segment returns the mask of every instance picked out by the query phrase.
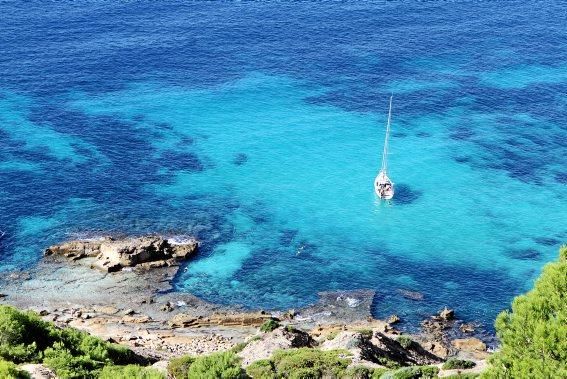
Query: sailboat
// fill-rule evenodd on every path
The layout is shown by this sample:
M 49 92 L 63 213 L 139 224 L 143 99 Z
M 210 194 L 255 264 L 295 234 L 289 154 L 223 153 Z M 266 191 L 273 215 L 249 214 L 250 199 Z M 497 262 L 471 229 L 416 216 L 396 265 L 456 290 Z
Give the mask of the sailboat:
M 389 105 L 389 110 L 386 131 L 383 153 L 382 158 L 382 162 L 380 171 L 376 177 L 374 183 L 375 192 L 380 199 L 388 200 L 393 198 L 394 194 L 394 184 L 390 179 L 387 174 L 387 164 L 388 146 L 390 130 L 391 119 L 392 101 L 392 97 L 391 95 Z

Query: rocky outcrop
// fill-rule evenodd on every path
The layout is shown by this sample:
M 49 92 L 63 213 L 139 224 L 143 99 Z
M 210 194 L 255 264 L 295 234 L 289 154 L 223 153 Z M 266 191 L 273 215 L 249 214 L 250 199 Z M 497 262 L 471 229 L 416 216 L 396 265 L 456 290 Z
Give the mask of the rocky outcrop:
M 468 352 L 482 352 L 487 350 L 486 344 L 477 338 L 471 338 L 456 339 L 452 341 L 453 346 L 460 350 Z
M 192 239 L 182 243 L 173 243 L 159 236 L 145 236 L 132 238 L 118 239 L 108 237 L 96 240 L 79 240 L 67 242 L 47 248 L 44 253 L 47 256 L 55 255 L 62 256 L 75 261 L 85 258 L 95 258 L 91 266 L 107 272 L 115 272 L 127 267 L 134 267 L 146 269 L 176 265 L 180 261 L 187 259 L 197 251 L 198 245 L 197 241 Z
M 254 339 L 247 343 L 246 347 L 238 354 L 242 359 L 243 366 L 247 366 L 253 362 L 262 359 L 268 359 L 277 350 L 305 347 L 313 347 L 315 342 L 308 333 L 299 330 L 291 327 L 281 327 L 283 328 L 278 328 L 271 332 L 266 334 L 259 339 Z
M 342 349 L 347 350 L 351 353 L 354 364 L 362 363 L 363 364 L 371 363 L 377 365 L 386 366 L 394 362 L 400 365 L 421 365 L 436 364 L 440 362 L 440 358 L 422 348 L 417 342 L 412 342 L 408 347 L 404 347 L 392 337 L 394 336 L 375 331 L 370 334 L 366 332 L 347 331 L 343 331 L 330 340 L 324 341 L 321 346 L 321 350 L 329 350 Z
M 257 312 L 253 313 L 248 313 L 226 314 L 215 313 L 208 317 L 196 316 L 188 314 L 180 313 L 171 318 L 168 322 L 168 325 L 173 328 L 183 328 L 190 327 L 194 328 L 215 326 L 238 327 L 259 327 L 267 320 L 272 318 L 272 316 L 263 312 Z

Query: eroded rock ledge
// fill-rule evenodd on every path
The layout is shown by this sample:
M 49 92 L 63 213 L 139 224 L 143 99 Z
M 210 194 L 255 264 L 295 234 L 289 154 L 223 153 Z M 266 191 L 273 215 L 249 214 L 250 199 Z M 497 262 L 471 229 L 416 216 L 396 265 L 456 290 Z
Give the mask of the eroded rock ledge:
M 118 239 L 108 237 L 92 240 L 75 240 L 51 246 L 44 251 L 45 256 L 61 256 L 75 261 L 87 258 L 94 258 L 94 261 L 89 260 L 90 266 L 106 272 L 116 272 L 128 267 L 136 267 L 144 269 L 148 269 L 160 267 L 173 266 L 195 254 L 198 248 L 198 242 L 192 238 L 183 242 L 173 242 L 160 236 L 143 236 Z

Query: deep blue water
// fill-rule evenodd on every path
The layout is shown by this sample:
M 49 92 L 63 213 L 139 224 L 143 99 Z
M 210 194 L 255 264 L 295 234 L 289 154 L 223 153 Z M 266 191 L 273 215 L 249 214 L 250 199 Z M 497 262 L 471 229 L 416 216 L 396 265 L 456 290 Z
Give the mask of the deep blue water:
M 566 3 L 557 1 L 201 2 L 0 2 L 0 14 L 0 229 L 7 233 L 0 241 L 0 268 L 5 271 L 29 267 L 40 259 L 42 249 L 51 243 L 83 235 L 115 233 L 137 234 L 149 232 L 198 236 L 205 244 L 200 254 L 176 280 L 177 287 L 216 302 L 275 309 L 296 308 L 316 301 L 319 290 L 375 289 L 374 314 L 379 317 L 395 312 L 412 323 L 445 305 L 453 306 L 461 317 L 491 325 L 496 313 L 507 307 L 513 296 L 529 288 L 545 263 L 555 258 L 559 245 L 567 240 L 567 64 Z M 390 169 L 398 191 L 393 203 L 380 203 L 373 194 L 372 182 L 378 168 L 389 94 L 395 94 Z M 400 289 L 423 292 L 424 301 L 407 300 L 400 295 Z

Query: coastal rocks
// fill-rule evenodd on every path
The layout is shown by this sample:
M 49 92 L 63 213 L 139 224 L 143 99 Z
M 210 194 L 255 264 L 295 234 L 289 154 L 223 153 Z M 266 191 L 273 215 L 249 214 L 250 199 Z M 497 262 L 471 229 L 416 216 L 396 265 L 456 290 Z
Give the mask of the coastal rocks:
M 377 365 L 388 365 L 394 363 L 401 365 L 423 365 L 440 363 L 441 359 L 422 348 L 418 343 L 413 342 L 407 347 L 402 346 L 391 336 L 380 332 L 348 331 L 342 331 L 330 340 L 324 341 L 321 346 L 321 350 L 333 350 L 340 349 L 347 350 L 351 353 L 354 364 L 364 363 L 363 364 L 371 363 Z
M 423 348 L 417 341 L 413 341 L 406 347 L 396 340 L 398 337 L 379 332 L 375 332 L 372 337 L 371 342 L 375 348 L 373 358 L 379 357 L 383 357 L 382 359 L 378 358 L 378 363 L 382 363 L 384 358 L 390 361 L 396 362 L 402 365 L 427 365 L 440 363 L 441 361 L 440 357 Z
M 449 310 L 446 306 L 439 314 L 439 317 L 444 320 L 448 321 L 449 320 L 453 320 L 454 318 L 454 310 L 450 309 Z
M 416 301 L 420 301 L 424 300 L 424 295 L 421 293 L 416 291 L 412 291 L 404 289 L 398 289 L 397 292 L 403 297 L 412 300 Z
M 57 245 L 51 246 L 44 251 L 44 255 L 48 256 L 51 255 L 60 255 L 73 260 L 77 260 L 86 257 L 96 257 L 100 253 L 100 249 L 101 245 L 104 240 L 76 240 L 74 241 L 70 241 Z
M 362 333 L 354 331 L 342 331 L 331 339 L 324 341 L 321 345 L 321 350 L 348 350 L 352 357 L 353 364 L 358 364 L 362 362 L 367 362 L 378 363 L 381 352 L 371 343 L 368 335 L 363 335 Z
M 394 314 L 390 316 L 389 316 L 386 322 L 391 325 L 394 324 L 401 322 L 401 321 L 400 317 L 395 314 Z
M 471 352 L 483 352 L 487 350 L 486 344 L 477 338 L 471 338 L 456 339 L 452 341 L 453 346 L 458 349 L 462 351 Z
M 355 291 L 347 291 L 323 292 L 319 293 L 320 300 L 313 305 L 303 309 L 295 315 L 295 320 L 300 320 L 304 321 L 309 320 L 315 325 L 325 323 L 327 324 L 332 323 L 354 323 L 360 321 L 367 320 L 372 318 L 371 308 L 376 292 L 372 290 L 357 290 Z
M 434 339 L 438 341 L 442 341 L 446 340 L 445 331 L 450 328 L 454 325 L 455 315 L 454 311 L 446 307 L 436 315 L 433 316 L 429 319 L 424 320 L 421 324 L 424 331 L 428 334 L 434 336 Z
M 108 237 L 98 240 L 83 240 L 71 241 L 49 247 L 43 252 L 47 256 L 55 255 L 65 257 L 74 261 L 89 257 L 95 259 L 91 266 L 106 272 L 116 272 L 128 267 L 137 267 L 145 270 L 156 268 L 176 265 L 178 261 L 186 260 L 197 251 L 198 243 L 192 239 L 182 243 L 173 243 L 159 236 L 145 236 L 141 237 L 118 239 Z
M 214 326 L 239 327 L 259 327 L 267 320 L 272 318 L 271 315 L 261 312 L 257 312 L 253 313 L 223 314 L 215 313 L 208 317 L 196 316 L 180 313 L 171 318 L 168 322 L 168 325 L 172 328 L 181 328 L 190 327 L 194 328 Z
M 259 339 L 252 339 L 238 355 L 242 358 L 242 362 L 244 366 L 247 366 L 253 362 L 262 359 L 267 359 L 277 350 L 305 347 L 313 347 L 315 343 L 309 334 L 294 328 L 288 327 L 278 328 Z

